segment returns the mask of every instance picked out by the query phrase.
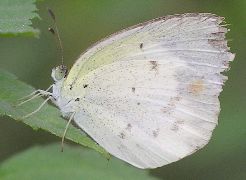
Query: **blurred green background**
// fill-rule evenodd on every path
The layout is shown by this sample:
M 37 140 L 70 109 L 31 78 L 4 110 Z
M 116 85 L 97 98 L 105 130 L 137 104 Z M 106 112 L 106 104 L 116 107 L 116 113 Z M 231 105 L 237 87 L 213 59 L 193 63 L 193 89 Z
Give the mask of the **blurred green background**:
M 60 64 L 60 56 L 55 39 L 46 29 L 52 24 L 52 19 L 48 16 L 46 8 L 50 6 L 56 14 L 58 25 L 61 33 L 61 37 L 64 47 L 65 64 L 69 67 L 71 67 L 79 55 L 89 46 L 93 43 L 110 34 L 121 29 L 153 18 L 170 14 L 193 12 L 210 12 L 224 17 L 231 30 L 226 37 L 231 40 L 229 43 L 232 52 L 236 53 L 236 57 L 233 63 L 231 63 L 231 70 L 226 73 L 229 78 L 220 97 L 221 103 L 221 113 L 219 117 L 219 124 L 214 133 L 211 141 L 205 148 L 194 154 L 180 161 L 151 171 L 152 175 L 165 179 L 246 179 L 246 78 L 246 55 L 245 51 L 246 47 L 246 0 L 145 0 L 77 0 L 69 1 L 61 0 L 57 1 L 53 0 L 42 1 L 37 4 L 38 12 L 42 19 L 33 21 L 35 27 L 41 30 L 40 38 L 0 38 L 0 67 L 9 71 L 17 75 L 19 79 L 32 85 L 37 88 L 44 89 L 48 87 L 52 82 L 50 75 L 52 68 Z M 8 118 L 0 117 L 0 163 L 16 153 L 38 144 L 47 144 L 54 141 L 60 141 L 60 139 L 41 131 L 35 131 L 21 123 L 19 123 Z

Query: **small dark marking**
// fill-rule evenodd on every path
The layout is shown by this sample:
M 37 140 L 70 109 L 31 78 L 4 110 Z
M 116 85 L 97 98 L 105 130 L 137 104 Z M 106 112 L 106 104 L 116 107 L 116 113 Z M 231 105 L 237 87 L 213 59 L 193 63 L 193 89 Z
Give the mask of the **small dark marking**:
M 141 44 L 139 46 L 141 50 L 143 47 L 143 43 L 139 43 Z
M 136 88 L 134 87 L 132 87 L 132 92 L 135 93 Z
M 73 87 L 71 83 L 69 86 L 70 91 L 71 90 L 72 90 Z
M 157 72 L 157 69 L 158 65 L 156 61 L 149 61 L 151 64 L 152 65 L 151 70 L 156 70 Z
M 88 84 L 84 84 L 83 86 L 84 88 L 88 87 Z
M 157 130 L 153 130 L 153 136 L 156 138 L 159 134 L 159 128 L 155 129 Z
M 139 101 L 137 104 L 138 105 L 140 105 Z
M 224 35 L 225 33 L 225 31 L 217 31 L 219 32 L 210 33 L 213 35 L 222 35 L 220 34 Z
M 124 132 L 121 132 L 119 135 L 119 136 L 121 139 L 125 139 L 125 135 Z
M 80 99 L 81 98 L 76 98 L 75 101 L 79 101 Z
M 126 129 L 126 130 L 131 131 L 132 125 L 129 123 L 128 122 Z

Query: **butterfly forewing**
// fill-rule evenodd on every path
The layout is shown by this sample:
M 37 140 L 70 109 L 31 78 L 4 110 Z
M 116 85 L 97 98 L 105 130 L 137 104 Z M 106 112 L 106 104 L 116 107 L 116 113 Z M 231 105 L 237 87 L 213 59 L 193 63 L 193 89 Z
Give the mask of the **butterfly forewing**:
M 74 119 L 78 125 L 111 154 L 139 168 L 155 168 L 178 160 L 194 152 L 207 144 L 217 123 L 220 109 L 218 97 L 226 77 L 219 74 L 228 68 L 229 61 L 233 60 L 234 56 L 228 49 L 225 38 L 226 28 L 220 25 L 222 18 L 211 14 L 182 14 L 156 19 L 127 29 L 113 35 L 99 42 L 82 54 L 72 68 L 66 80 L 62 91 L 63 95 L 71 98 L 80 97 L 79 110 Z

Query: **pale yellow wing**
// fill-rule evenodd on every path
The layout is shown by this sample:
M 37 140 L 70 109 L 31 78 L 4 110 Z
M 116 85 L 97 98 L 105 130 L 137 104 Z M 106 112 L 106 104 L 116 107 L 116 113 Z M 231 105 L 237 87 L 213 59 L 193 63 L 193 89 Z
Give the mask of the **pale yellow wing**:
M 203 62 L 208 64 L 215 65 L 226 59 L 228 54 L 223 54 L 224 57 L 220 58 L 219 61 L 213 59 L 218 59 L 218 54 L 210 52 L 202 52 L 202 50 L 212 51 L 210 49 L 220 49 L 227 50 L 226 40 L 224 40 L 227 29 L 219 25 L 223 20 L 223 18 L 209 13 L 191 14 L 174 15 L 158 18 L 123 30 L 112 35 L 98 42 L 84 52 L 75 63 L 69 73 L 66 84 L 74 84 L 78 77 L 82 77 L 89 72 L 101 66 L 117 61 L 122 60 L 122 58 L 126 58 L 138 53 L 146 52 L 146 50 L 159 50 L 159 47 L 168 48 L 171 53 L 176 51 L 181 53 L 184 49 L 185 55 L 192 54 L 195 50 L 194 57 L 199 51 L 206 56 L 209 55 L 207 58 L 194 60 L 197 62 Z

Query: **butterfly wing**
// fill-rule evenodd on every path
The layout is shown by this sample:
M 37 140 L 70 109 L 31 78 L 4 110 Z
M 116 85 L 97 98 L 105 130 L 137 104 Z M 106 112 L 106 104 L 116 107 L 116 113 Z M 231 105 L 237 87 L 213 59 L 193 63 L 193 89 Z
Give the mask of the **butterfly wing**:
M 113 155 L 139 168 L 155 168 L 178 160 L 196 151 L 207 144 L 217 123 L 220 106 L 218 97 L 226 77 L 220 73 L 229 68 L 229 61 L 233 61 L 234 55 L 229 50 L 225 38 L 226 28 L 220 25 L 222 18 L 211 14 L 185 14 L 164 17 L 141 24 L 122 31 L 101 41 L 82 54 L 71 70 L 62 89 L 68 96 L 80 98 L 79 111 L 74 118 L 75 122 L 84 130 L 98 143 Z

